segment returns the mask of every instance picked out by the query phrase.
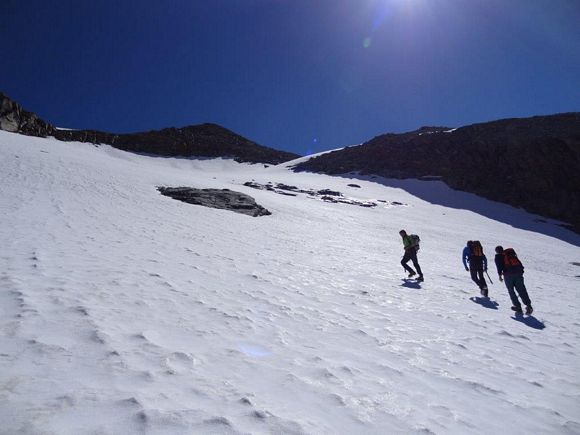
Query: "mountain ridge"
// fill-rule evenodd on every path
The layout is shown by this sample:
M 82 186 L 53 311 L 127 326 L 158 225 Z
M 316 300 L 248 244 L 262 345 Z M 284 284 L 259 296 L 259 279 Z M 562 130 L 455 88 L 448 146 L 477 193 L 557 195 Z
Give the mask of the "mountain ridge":
M 380 135 L 356 147 L 350 147 L 320 155 L 295 166 L 294 170 L 319 172 L 331 175 L 354 173 L 400 179 L 439 176 L 441 180 L 454 189 L 476 194 L 485 198 L 505 203 L 547 217 L 561 220 L 570 224 L 575 231 L 580 232 L 580 137 L 580 112 L 571 112 L 560 114 L 522 118 L 512 118 L 470 125 L 447 130 L 437 127 L 435 131 L 427 131 L 425 127 L 412 132 L 397 134 L 391 133 Z
M 59 140 L 85 142 L 100 144 L 107 144 L 126 151 L 154 154 L 167 157 L 174 156 L 201 157 L 233 157 L 236 161 L 243 162 L 277 164 L 297 158 L 296 154 L 267 147 L 258 144 L 226 128 L 214 123 L 207 123 L 196 125 L 190 125 L 180 128 L 170 127 L 159 130 L 153 130 L 142 132 L 116 134 L 89 129 L 83 130 L 60 129 L 45 121 L 32 112 L 24 110 L 19 104 L 0 92 L 0 129 L 31 136 L 45 137 L 52 136 Z
M 438 178 L 454 189 L 471 193 L 567 223 L 576 233 L 580 231 L 580 111 L 522 118 L 508 118 L 453 128 L 442 126 L 423 126 L 413 131 L 402 133 L 386 133 L 375 137 L 359 146 L 330 151 L 296 164 L 293 170 L 318 172 L 334 175 L 353 173 L 399 179 L 413 178 L 426 179 Z M 287 162 L 300 157 L 296 154 L 264 147 L 217 124 L 209 123 L 141 132 L 116 134 L 94 130 L 73 130 L 57 128 L 21 106 L 0 92 L 0 129 L 31 136 L 47 137 L 52 136 L 59 140 L 106 144 L 125 151 L 163 156 L 207 157 L 211 158 L 228 157 L 240 162 L 275 164 Z

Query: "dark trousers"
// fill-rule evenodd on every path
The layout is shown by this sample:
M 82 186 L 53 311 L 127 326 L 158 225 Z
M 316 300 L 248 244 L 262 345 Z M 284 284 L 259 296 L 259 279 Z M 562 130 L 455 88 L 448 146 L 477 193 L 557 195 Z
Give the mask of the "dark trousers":
M 531 305 L 531 302 L 524 284 L 524 279 L 522 273 L 517 275 L 510 275 L 504 276 L 504 280 L 510 297 L 512 302 L 513 306 L 517 307 L 521 309 L 521 305 L 516 294 L 516 290 L 519 295 L 522 301 L 526 305 Z
M 487 284 L 484 277 L 484 272 L 483 268 L 476 268 L 470 267 L 470 271 L 472 280 L 476 283 L 477 286 L 481 289 L 487 288 Z
M 401 264 L 408 273 L 413 274 L 416 272 L 410 267 L 406 264 L 411 260 L 419 276 L 423 276 L 420 266 L 417 259 L 417 253 L 415 249 L 409 249 L 405 251 L 404 256 L 401 261 Z

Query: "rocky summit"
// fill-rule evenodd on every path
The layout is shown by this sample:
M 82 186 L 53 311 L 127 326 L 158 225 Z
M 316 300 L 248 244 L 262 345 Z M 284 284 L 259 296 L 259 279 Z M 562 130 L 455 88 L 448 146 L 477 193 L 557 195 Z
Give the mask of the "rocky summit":
M 440 179 L 453 188 L 471 193 L 569 223 L 575 231 L 580 232 L 580 113 L 567 113 L 518 119 L 508 119 L 471 125 L 455 129 L 443 127 L 424 127 L 416 131 L 402 134 L 384 134 L 356 147 L 350 147 L 318 156 L 296 166 L 295 171 L 310 171 L 336 175 L 350 173 L 369 174 L 391 178 L 409 178 Z
M 56 128 L 33 113 L 26 111 L 18 104 L 0 92 L 0 129 L 26 135 L 42 137 L 52 136 L 59 140 L 107 144 L 122 150 L 163 156 L 204 157 L 216 158 L 221 157 L 232 158 L 239 162 L 278 164 L 299 157 L 298 155 L 262 146 L 218 125 L 209 123 L 178 128 L 169 128 L 153 131 L 122 134 L 107 133 L 95 130 L 65 130 Z

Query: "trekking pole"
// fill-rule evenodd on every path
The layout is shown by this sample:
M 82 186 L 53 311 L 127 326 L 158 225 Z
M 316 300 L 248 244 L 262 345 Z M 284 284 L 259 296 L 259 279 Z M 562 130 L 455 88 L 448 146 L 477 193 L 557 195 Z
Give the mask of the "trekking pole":
M 493 284 L 493 282 L 490 277 L 487 271 L 487 269 L 485 272 L 491 284 Z

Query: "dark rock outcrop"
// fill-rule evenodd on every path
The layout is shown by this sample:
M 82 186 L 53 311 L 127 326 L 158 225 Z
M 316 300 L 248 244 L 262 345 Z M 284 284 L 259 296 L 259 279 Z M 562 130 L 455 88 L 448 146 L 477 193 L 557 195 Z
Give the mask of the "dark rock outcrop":
M 254 181 L 244 182 L 244 186 L 250 187 L 254 189 L 270 191 L 280 195 L 296 197 L 299 194 L 304 194 L 313 199 L 319 199 L 325 202 L 346 204 L 369 208 L 375 207 L 382 203 L 389 207 L 400 205 L 407 205 L 402 203 L 394 201 L 389 203 L 388 201 L 379 199 L 373 200 L 363 200 L 347 197 L 340 192 L 327 189 L 316 190 L 312 189 L 301 189 L 295 186 L 292 186 L 281 183 L 274 184 L 270 182 L 266 184 L 261 184 Z
M 116 134 L 92 130 L 61 130 L 42 120 L 33 113 L 25 111 L 22 107 L 0 92 L 0 129 L 21 134 L 42 137 L 52 136 L 59 140 L 85 142 L 97 144 L 107 144 L 126 151 L 151 154 L 162 156 L 205 157 L 230 157 L 240 162 L 277 164 L 300 157 L 295 154 L 277 150 L 259 145 L 221 126 L 209 123 L 179 128 L 168 128 L 156 131 L 121 134 Z
M 229 210 L 254 217 L 272 215 L 269 211 L 263 207 L 257 204 L 253 198 L 245 194 L 232 191 L 228 189 L 198 189 L 187 187 L 158 187 L 159 192 L 164 195 L 183 202 L 213 208 Z
M 324 154 L 297 165 L 294 169 L 298 171 L 311 171 L 337 175 L 355 172 L 365 175 L 370 174 L 392 178 L 441 179 L 454 189 L 470 192 L 486 198 L 526 209 L 531 212 L 570 223 L 576 231 L 580 231 L 580 113 L 561 114 L 518 119 L 509 119 L 467 126 L 451 130 L 444 127 L 428 127 L 409 133 L 380 135 L 362 145 Z
M 53 134 L 55 128 L 39 118 L 33 113 L 26 111 L 19 105 L 0 92 L 0 130 L 2 130 L 32 136 L 45 137 Z

